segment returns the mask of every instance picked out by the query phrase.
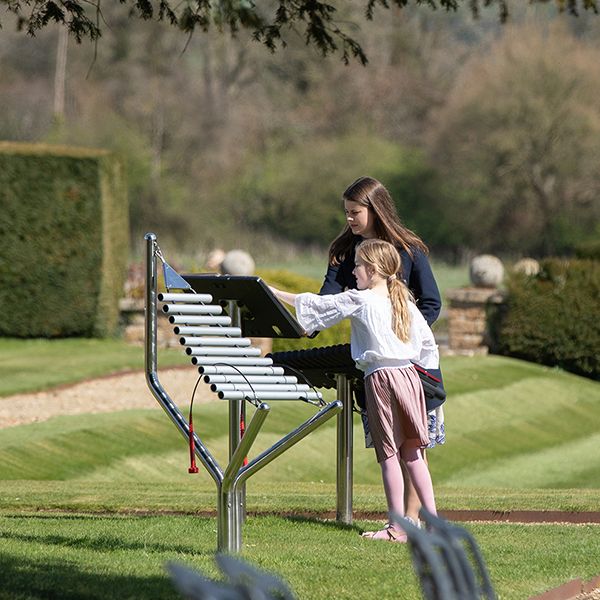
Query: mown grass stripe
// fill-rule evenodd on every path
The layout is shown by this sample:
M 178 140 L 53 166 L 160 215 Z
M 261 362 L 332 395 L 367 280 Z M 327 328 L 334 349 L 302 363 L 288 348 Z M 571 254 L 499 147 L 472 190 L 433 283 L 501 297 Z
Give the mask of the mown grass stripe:
M 509 372 L 515 368 L 527 375 L 507 386 L 450 396 L 445 406 L 448 438 L 447 445 L 429 452 L 430 464 L 436 486 L 447 482 L 465 486 L 473 475 L 479 485 L 497 486 L 501 475 L 484 475 L 516 460 L 521 469 L 510 474 L 515 481 L 528 482 L 528 471 L 536 469 L 536 461 L 555 448 L 583 443 L 584 448 L 593 448 L 593 443 L 586 445 L 583 440 L 600 434 L 600 385 L 588 380 L 501 357 L 487 357 L 497 370 L 505 363 Z M 46 422 L 0 430 L 0 479 L 78 479 L 84 477 L 120 481 L 185 477 L 187 454 L 186 443 L 159 408 L 106 414 L 59 417 Z M 256 475 L 256 481 L 316 481 L 333 482 L 335 478 L 335 423 L 333 419 Z M 197 405 L 195 413 L 196 430 L 222 465 L 228 461 L 227 417 L 228 405 L 224 401 Z M 300 403 L 277 402 L 273 406 L 250 456 L 268 447 L 314 412 L 314 408 Z M 556 486 L 600 487 L 599 465 L 600 454 L 588 451 L 580 457 L 575 450 L 572 457 L 580 462 L 567 479 L 557 473 Z M 355 483 L 379 484 L 380 475 L 372 450 L 364 450 L 361 422 L 355 418 Z M 552 478 L 545 476 L 543 486 L 554 486 Z M 465 362 L 459 360 L 457 369 L 464 370 Z
M 587 487 L 586 482 L 597 482 L 600 477 L 600 458 L 592 459 L 598 456 L 597 448 L 600 443 L 600 433 L 581 439 L 574 440 L 551 447 L 510 458 L 498 460 L 484 471 L 470 468 L 455 472 L 451 478 L 446 479 L 446 484 L 466 487 L 488 485 L 499 487 L 534 488 L 552 487 L 550 488 L 573 487 L 573 482 L 582 487 Z M 585 462 L 581 457 L 586 457 Z

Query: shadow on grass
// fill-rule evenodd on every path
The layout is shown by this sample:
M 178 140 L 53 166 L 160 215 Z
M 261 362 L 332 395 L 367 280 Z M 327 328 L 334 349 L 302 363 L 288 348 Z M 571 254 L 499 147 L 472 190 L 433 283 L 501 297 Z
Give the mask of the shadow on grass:
M 183 553 L 197 555 L 209 553 L 199 552 L 197 547 L 174 544 L 167 544 L 143 542 L 124 542 L 120 537 L 111 537 L 104 535 L 100 535 L 97 537 L 87 537 L 75 538 L 67 536 L 57 535 L 35 535 L 3 532 L 1 537 L 5 540 L 14 540 L 22 542 L 34 543 L 40 545 L 47 545 L 58 546 L 66 548 L 79 548 L 103 552 L 119 550 L 134 550 L 151 551 L 173 553 Z
M 321 518 L 301 515 L 287 515 L 282 518 L 288 521 L 299 523 L 311 523 L 320 525 L 327 528 L 342 531 L 354 531 L 358 533 L 362 532 L 363 528 L 353 524 L 347 524 L 332 520 L 326 520 Z
M 0 599 L 20 600 L 29 599 L 46 599 L 66 600 L 126 598 L 147 599 L 180 599 L 167 576 L 138 576 L 110 575 L 86 572 L 66 561 L 55 560 L 40 562 L 28 562 L 0 553 Z

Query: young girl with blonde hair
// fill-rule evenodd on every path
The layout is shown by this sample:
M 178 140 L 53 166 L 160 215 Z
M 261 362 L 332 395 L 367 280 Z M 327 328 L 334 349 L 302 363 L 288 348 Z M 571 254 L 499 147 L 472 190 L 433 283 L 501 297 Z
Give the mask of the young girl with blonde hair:
M 390 518 L 383 530 L 363 533 L 364 537 L 391 541 L 406 542 L 401 522 L 394 515 L 404 516 L 404 485 L 400 461 L 404 460 L 422 505 L 433 514 L 437 514 L 431 478 L 422 451 L 429 443 L 424 392 L 413 362 L 427 369 L 439 368 L 439 354 L 433 335 L 423 316 L 414 303 L 406 286 L 396 275 L 401 270 L 400 257 L 393 244 L 379 239 L 366 239 L 356 247 L 354 273 L 358 289 L 330 295 L 318 295 L 310 293 L 294 294 L 270 288 L 279 299 L 295 306 L 297 319 L 308 334 L 331 326 L 346 318 L 351 319 L 351 352 L 358 368 L 365 372 L 366 407 L 377 459 L 380 465 Z
M 328 268 L 320 291 L 320 295 L 338 294 L 348 289 L 356 289 L 357 285 L 353 272 L 356 246 L 365 239 L 379 239 L 392 243 L 399 253 L 401 260 L 401 269 L 397 274 L 406 284 L 419 310 L 430 327 L 440 315 L 441 297 L 428 258 L 428 248 L 418 235 L 403 225 L 396 210 L 394 202 L 389 192 L 381 182 L 371 177 L 363 176 L 354 181 L 343 193 L 343 204 L 346 221 L 343 229 L 330 246 Z M 445 427 L 442 406 L 431 406 L 428 414 L 429 448 L 445 443 Z M 406 513 L 417 525 L 420 506 L 417 495 L 405 468 L 404 471 Z M 372 447 L 365 405 L 365 392 L 362 382 L 354 382 L 354 393 L 357 404 L 361 407 L 366 446 Z M 430 370 L 432 375 L 441 380 L 443 375 L 439 369 Z

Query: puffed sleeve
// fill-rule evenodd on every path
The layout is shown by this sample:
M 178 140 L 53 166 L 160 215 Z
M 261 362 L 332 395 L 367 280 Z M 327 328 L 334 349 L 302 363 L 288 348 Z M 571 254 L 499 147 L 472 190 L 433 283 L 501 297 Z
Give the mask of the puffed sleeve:
M 328 328 L 351 316 L 361 307 L 362 303 L 359 292 L 355 290 L 350 290 L 342 293 L 323 296 L 311 293 L 298 294 L 295 301 L 296 319 L 308 334 Z
M 439 368 L 439 351 L 433 334 L 425 319 L 418 309 L 411 309 L 412 324 L 411 329 L 411 341 L 418 353 L 418 357 L 415 362 L 420 366 L 428 370 Z
M 425 319 L 428 325 L 433 324 L 438 317 L 441 309 L 441 296 L 427 257 L 424 253 L 416 249 L 413 252 L 413 264 L 407 284 L 416 299 L 418 308 Z

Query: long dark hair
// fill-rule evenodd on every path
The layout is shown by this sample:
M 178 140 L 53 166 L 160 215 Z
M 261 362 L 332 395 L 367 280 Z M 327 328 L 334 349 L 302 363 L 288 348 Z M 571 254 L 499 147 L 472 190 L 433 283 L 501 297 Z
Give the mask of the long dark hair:
M 352 201 L 368 208 L 375 217 L 374 225 L 377 238 L 388 242 L 407 251 L 412 258 L 415 248 L 428 255 L 428 248 L 418 235 L 404 226 L 401 222 L 390 194 L 381 182 L 371 177 L 361 177 L 351 184 L 344 192 L 343 199 L 347 201 Z M 329 264 L 338 265 L 344 260 L 353 249 L 359 237 L 354 235 L 347 222 L 344 229 L 332 242 L 329 251 Z

